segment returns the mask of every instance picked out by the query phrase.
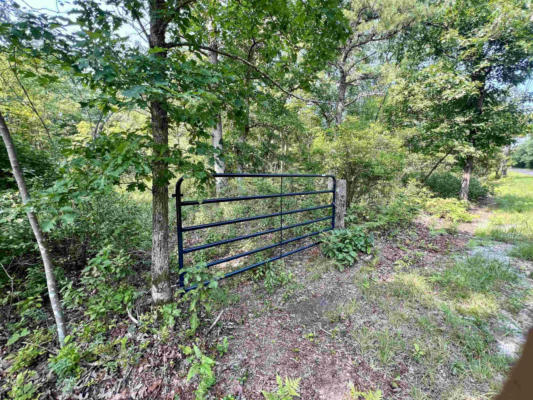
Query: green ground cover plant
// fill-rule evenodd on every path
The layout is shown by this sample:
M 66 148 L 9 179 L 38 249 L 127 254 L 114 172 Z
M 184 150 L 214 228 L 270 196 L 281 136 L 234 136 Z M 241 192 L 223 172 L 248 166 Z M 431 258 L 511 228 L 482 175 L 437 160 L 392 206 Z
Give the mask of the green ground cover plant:
M 373 235 L 366 233 L 360 226 L 348 229 L 340 230 L 334 230 L 323 236 L 322 248 L 325 256 L 333 259 L 338 269 L 342 271 L 345 267 L 351 267 L 358 260 L 360 253 L 369 254 L 373 245 Z

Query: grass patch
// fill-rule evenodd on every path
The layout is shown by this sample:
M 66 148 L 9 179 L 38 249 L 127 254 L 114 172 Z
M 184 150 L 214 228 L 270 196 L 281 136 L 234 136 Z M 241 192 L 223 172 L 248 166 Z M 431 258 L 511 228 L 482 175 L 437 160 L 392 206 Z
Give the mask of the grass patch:
M 393 294 L 397 297 L 413 301 L 418 301 L 424 304 L 429 305 L 433 304 L 432 294 L 433 290 L 430 283 L 424 276 L 412 272 L 410 273 L 400 273 L 396 275 L 390 285 Z
M 530 261 L 533 261 L 533 243 L 523 243 L 514 247 L 509 253 L 510 256 L 519 258 Z
M 496 315 L 499 310 L 499 305 L 497 301 L 494 296 L 490 294 L 476 293 L 471 293 L 466 299 L 459 301 L 456 307 L 459 312 L 464 315 L 470 315 L 479 318 L 484 318 Z
M 432 279 L 443 287 L 449 294 L 464 298 L 470 297 L 470 292 L 486 293 L 497 290 L 503 285 L 507 283 L 516 283 L 519 277 L 517 273 L 507 265 L 496 259 L 488 259 L 480 255 L 476 255 L 456 262 L 453 266 L 433 276 Z
M 521 241 L 526 242 L 533 240 L 533 176 L 512 173 L 509 177 L 498 182 L 495 189 L 495 200 L 496 206 L 493 214 L 487 226 L 477 231 L 476 235 L 481 237 L 504 242 L 513 243 Z

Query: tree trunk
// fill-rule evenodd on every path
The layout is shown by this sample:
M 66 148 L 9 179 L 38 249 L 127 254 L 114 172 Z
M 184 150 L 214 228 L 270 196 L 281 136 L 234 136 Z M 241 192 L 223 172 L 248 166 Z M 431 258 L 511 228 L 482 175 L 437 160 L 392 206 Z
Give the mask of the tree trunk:
M 223 148 L 222 140 L 223 136 L 223 132 L 222 117 L 220 113 L 216 116 L 216 125 L 212 132 L 212 145 L 214 149 L 219 151 L 219 154 L 215 154 L 214 159 L 215 163 L 214 167 L 215 169 L 215 173 L 225 173 L 225 163 L 221 155 Z M 218 49 L 217 33 L 215 27 L 211 25 L 210 30 L 210 47 L 216 50 Z M 227 181 L 225 178 L 216 178 L 216 193 L 218 197 L 226 185 Z M 209 51 L 209 56 L 210 62 L 215 66 L 218 62 L 218 53 L 215 51 Z
M 501 173 L 503 177 L 507 177 L 509 159 L 510 157 L 510 146 L 506 146 L 503 151 L 504 156 L 502 162 L 501 169 Z
M 469 155 L 466 160 L 465 165 L 463 169 L 463 174 L 460 192 L 459 196 L 461 200 L 465 200 L 468 201 L 468 197 L 471 174 L 473 169 L 473 156 Z
M 336 107 L 335 121 L 338 126 L 343 122 L 343 117 L 345 104 L 346 90 L 347 90 L 346 75 L 344 69 L 340 69 L 340 76 L 338 86 L 338 97 Z
M 63 347 L 66 330 L 60 301 L 55 278 L 53 270 L 53 266 L 44 237 L 39 224 L 37 217 L 33 211 L 27 209 L 26 213 L 38 245 L 41 256 L 43 261 L 49 297 L 57 328 L 59 343 Z M 15 178 L 23 204 L 27 204 L 30 198 L 18 160 L 11 136 L 2 114 L 0 112 L 0 132 L 5 145 L 12 169 L 13 174 Z
M 447 157 L 451 154 L 452 150 L 450 150 L 441 158 L 438 161 L 431 169 L 426 175 L 423 179 L 422 182 L 425 183 L 436 169 Z
M 216 116 L 217 122 L 216 126 L 213 130 L 212 135 L 212 144 L 214 148 L 222 152 L 223 147 L 222 143 L 223 129 L 222 121 L 222 117 L 220 114 Z M 225 163 L 220 154 L 215 154 L 215 163 L 214 167 L 215 169 L 215 173 L 225 173 Z M 216 192 L 217 196 L 220 195 L 227 182 L 226 178 L 216 178 Z
M 150 101 L 151 126 L 153 142 L 152 183 L 152 243 L 151 288 L 152 298 L 155 303 L 171 301 L 171 292 L 169 270 L 169 253 L 168 240 L 169 236 L 168 209 L 169 192 L 168 187 L 168 163 L 167 158 L 169 154 L 168 143 L 168 114 L 165 106 L 166 98 Z M 150 48 L 165 48 L 165 42 L 166 22 L 162 20 L 166 6 L 164 0 L 152 0 L 150 4 Z M 154 57 L 166 58 L 166 52 L 155 52 Z M 160 73 L 164 79 L 164 70 L 159 70 Z M 162 62 L 158 60 L 159 69 Z

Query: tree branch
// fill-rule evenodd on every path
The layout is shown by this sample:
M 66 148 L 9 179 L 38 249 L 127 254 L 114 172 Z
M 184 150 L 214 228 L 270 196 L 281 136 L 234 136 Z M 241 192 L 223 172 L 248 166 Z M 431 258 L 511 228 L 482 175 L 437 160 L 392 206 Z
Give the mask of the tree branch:
M 247 60 L 237 55 L 232 54 L 222 50 L 213 48 L 209 46 L 202 45 L 186 42 L 172 42 L 164 44 L 167 49 L 172 49 L 178 47 L 194 47 L 198 49 L 214 52 L 226 57 L 240 62 L 246 65 L 270 82 L 282 92 L 290 97 L 309 103 L 317 104 L 322 103 L 334 104 L 332 102 L 306 98 L 299 96 L 287 90 L 278 82 L 268 74 Z
M 38 118 L 46 133 L 51 143 L 53 143 L 52 137 L 50 132 L 48 128 L 34 104 L 30 97 L 28 92 L 23 84 L 20 80 L 17 73 L 13 66 L 9 63 L 10 69 L 15 78 L 17 82 L 21 88 L 30 105 L 30 107 L 35 114 Z

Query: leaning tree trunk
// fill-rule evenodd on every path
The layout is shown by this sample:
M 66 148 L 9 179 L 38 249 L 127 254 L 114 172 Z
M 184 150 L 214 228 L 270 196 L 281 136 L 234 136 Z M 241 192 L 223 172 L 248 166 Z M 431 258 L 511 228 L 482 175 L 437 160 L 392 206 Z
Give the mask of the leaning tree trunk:
M 459 196 L 461 200 L 468 200 L 469 189 L 471 176 L 473 168 L 473 156 L 469 155 L 466 160 L 463 170 L 463 175 L 462 179 L 460 192 Z
M 169 152 L 168 143 L 168 113 L 166 107 L 166 99 L 155 99 L 150 102 L 151 126 L 153 139 L 152 186 L 152 243 L 151 288 L 152 298 L 155 303 L 171 301 L 171 292 L 169 272 L 169 224 L 168 220 L 169 216 L 168 202 L 169 198 L 168 181 L 168 156 Z M 163 19 L 165 5 L 164 1 L 156 0 L 150 2 L 150 48 L 166 48 L 165 39 L 166 23 Z M 161 69 L 162 59 L 166 57 L 166 51 L 155 52 L 154 56 L 161 59 L 155 62 Z M 162 76 L 165 71 L 159 71 Z
M 212 145 L 215 150 L 218 150 L 214 157 L 215 165 L 214 164 L 215 173 L 225 173 L 225 163 L 221 155 L 223 149 L 222 144 L 223 131 L 222 118 L 220 112 L 216 117 L 216 125 L 213 129 L 212 134 Z M 210 30 L 210 47 L 215 49 L 209 52 L 209 56 L 210 62 L 215 66 L 218 62 L 218 45 L 216 29 L 212 26 Z M 216 178 L 216 194 L 220 195 L 227 182 L 225 178 Z
M 61 306 L 55 278 L 53 270 L 53 266 L 44 237 L 42 232 L 36 215 L 29 207 L 26 212 L 29 221 L 40 251 L 44 266 L 45 274 L 49 297 L 57 328 L 59 343 L 63 347 L 66 330 Z M 14 145 L 6 123 L 0 112 L 0 132 L 6 148 L 8 156 L 23 204 L 27 204 L 30 200 L 30 198 L 18 160 Z

